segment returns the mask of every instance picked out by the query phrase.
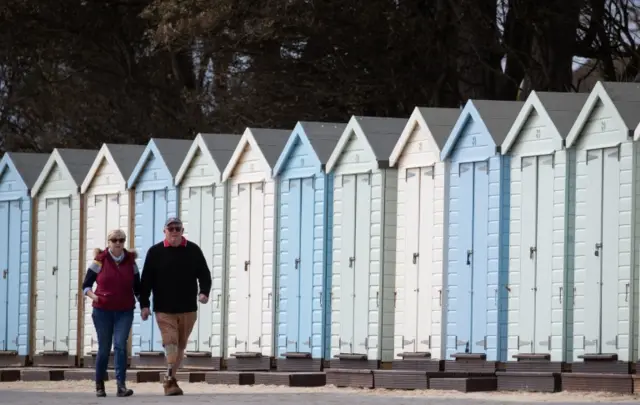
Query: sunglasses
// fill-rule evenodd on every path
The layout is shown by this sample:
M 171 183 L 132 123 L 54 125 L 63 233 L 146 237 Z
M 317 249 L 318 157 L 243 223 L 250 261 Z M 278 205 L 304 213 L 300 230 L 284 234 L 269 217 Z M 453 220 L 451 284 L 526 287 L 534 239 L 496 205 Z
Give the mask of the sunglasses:
M 170 226 L 172 227 L 166 227 L 167 231 L 172 232 L 181 232 L 182 230 L 182 228 L 180 227 L 176 227 Z
M 121 243 L 121 244 L 125 242 L 126 239 L 124 238 L 113 238 L 115 239 L 110 239 L 110 242 L 115 244 L 116 243 Z

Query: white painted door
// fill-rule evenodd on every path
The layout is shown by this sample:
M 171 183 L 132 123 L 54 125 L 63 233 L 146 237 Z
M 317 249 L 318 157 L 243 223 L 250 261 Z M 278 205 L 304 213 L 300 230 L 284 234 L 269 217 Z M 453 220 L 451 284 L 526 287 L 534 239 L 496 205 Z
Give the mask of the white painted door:
M 587 151 L 587 165 L 588 181 L 586 193 L 586 205 L 587 211 L 585 220 L 587 229 L 586 238 L 586 266 L 584 278 L 584 292 L 583 297 L 585 318 L 584 323 L 584 332 L 583 353 L 618 353 L 622 350 L 628 353 L 628 340 L 619 338 L 620 324 L 629 321 L 629 284 L 622 285 L 623 295 L 619 295 L 619 283 L 625 279 L 620 280 L 618 261 L 619 249 L 620 172 L 618 147 Z
M 341 228 L 340 226 L 341 237 L 340 241 L 341 245 L 339 297 L 340 353 L 354 353 L 354 348 L 353 344 L 354 340 L 354 286 L 355 280 L 354 275 L 354 271 L 356 227 L 356 175 L 342 175 L 342 181 L 341 200 L 342 210 L 341 214 L 342 218 Z
M 549 353 L 549 344 L 551 340 L 551 324 L 553 221 L 553 156 L 531 156 L 522 158 L 521 167 L 521 199 L 520 280 L 518 309 L 519 328 L 518 351 L 522 353 Z
M 600 246 L 602 235 L 602 189 L 603 185 L 602 171 L 603 167 L 602 150 L 587 151 L 586 164 L 588 182 L 585 195 L 586 201 L 586 245 L 584 251 L 586 262 L 583 291 L 584 313 L 584 330 L 583 353 L 599 353 L 599 345 L 602 310 L 600 289 L 601 279 L 601 252 Z
M 621 196 L 619 149 L 614 148 L 603 149 L 603 167 L 602 171 L 603 183 L 602 206 L 602 234 L 601 241 L 602 245 L 601 266 L 601 291 L 602 295 L 600 348 L 601 353 L 617 353 L 621 361 L 634 361 L 629 356 L 628 336 L 630 313 L 630 273 L 622 274 L 619 261 L 621 246 L 620 224 Z
M 404 310 L 404 321 L 402 325 L 404 329 L 403 344 L 403 351 L 416 352 L 419 323 L 418 314 L 418 294 L 419 264 L 418 260 L 420 241 L 420 220 L 421 216 L 420 211 L 420 168 L 407 169 L 406 176 L 404 209 L 405 225 L 405 233 L 404 238 L 405 242 L 404 263 Z
M 434 166 L 420 169 L 419 207 L 419 244 L 418 255 L 415 261 L 418 267 L 416 284 L 417 288 L 417 319 L 416 352 L 431 352 L 432 342 L 432 335 L 433 307 L 441 304 L 433 299 L 438 299 L 433 288 L 433 272 L 434 214 L 434 190 L 435 186 L 434 175 Z
M 105 249 L 108 245 L 107 237 L 109 231 L 120 228 L 119 223 L 120 214 L 119 211 L 119 197 L 116 193 L 109 195 L 94 195 L 93 201 L 92 214 L 87 220 L 87 231 L 92 233 L 87 239 L 93 242 L 96 246 L 87 246 L 87 250 L 91 251 L 95 248 Z M 98 348 L 98 344 L 97 333 L 91 321 L 90 326 L 85 324 L 85 328 L 90 328 L 91 332 L 91 351 L 97 352 Z M 93 309 L 90 298 L 85 298 L 85 311 L 87 315 L 84 319 L 87 321 L 91 319 L 91 313 Z M 94 258 L 90 256 L 87 261 L 89 265 Z
M 520 259 L 520 279 L 518 307 L 519 330 L 518 341 L 518 352 L 533 353 L 533 345 L 535 329 L 535 292 L 536 274 L 535 255 L 537 214 L 538 208 L 537 191 L 537 156 L 532 157 L 523 157 L 521 163 L 521 180 L 520 184 L 521 194 L 521 234 L 519 255 Z
M 377 343 L 379 336 L 378 328 L 379 322 L 377 314 L 380 308 L 381 298 L 379 288 L 380 283 L 373 284 L 370 279 L 371 249 L 371 174 L 358 174 L 356 188 L 356 216 L 355 239 L 354 300 L 353 319 L 354 353 L 367 353 L 369 348 L 374 349 L 377 345 L 371 343 Z
M 251 184 L 240 184 L 238 187 L 238 194 L 236 198 L 237 204 L 237 213 L 236 214 L 238 226 L 236 232 L 236 245 L 237 247 L 235 283 L 236 297 L 233 297 L 236 304 L 235 314 L 230 314 L 230 323 L 235 324 L 236 333 L 234 342 L 229 342 L 229 344 L 234 344 L 237 351 L 246 352 L 248 347 L 250 320 L 251 320 L 249 302 L 250 288 L 249 265 L 251 250 Z
M 71 215 L 70 198 L 46 199 L 45 226 L 45 261 L 46 265 L 44 271 L 45 305 L 43 309 L 44 323 L 43 347 L 45 351 L 56 351 L 69 352 L 70 332 L 70 309 L 72 292 L 77 290 L 70 285 L 71 245 Z M 77 295 L 74 302 L 77 307 Z
M 537 157 L 537 206 L 535 255 L 536 275 L 535 322 L 534 345 L 534 353 L 551 353 L 552 332 L 552 299 L 554 299 L 553 282 L 553 250 L 554 238 L 553 234 L 554 216 L 554 176 L 553 155 Z
M 212 186 L 205 187 L 191 187 L 189 190 L 189 207 L 187 223 L 188 228 L 188 238 L 200 246 L 207 262 L 209 269 L 213 269 L 214 230 L 215 226 L 214 221 L 215 203 Z M 216 302 L 217 292 L 212 290 L 210 299 L 207 304 L 199 304 L 198 309 L 197 321 L 189 338 L 186 351 L 201 352 L 210 352 L 213 338 L 213 305 L 219 305 L 219 300 Z
M 249 345 L 251 352 L 262 352 L 261 347 L 268 345 L 268 342 L 263 342 L 262 335 L 264 327 L 263 323 L 270 323 L 271 315 L 270 300 L 267 294 L 263 294 L 264 282 L 263 268 L 264 236 L 264 183 L 251 183 L 250 234 L 249 293 Z

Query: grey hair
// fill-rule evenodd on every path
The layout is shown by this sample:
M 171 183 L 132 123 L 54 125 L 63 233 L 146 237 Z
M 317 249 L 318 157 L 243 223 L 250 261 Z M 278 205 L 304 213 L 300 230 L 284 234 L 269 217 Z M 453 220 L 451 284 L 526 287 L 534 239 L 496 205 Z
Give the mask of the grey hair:
M 126 238 L 126 235 L 124 231 L 120 229 L 116 229 L 109 231 L 109 232 L 107 236 L 107 240 L 109 240 L 113 238 L 118 238 L 118 237 L 127 239 Z

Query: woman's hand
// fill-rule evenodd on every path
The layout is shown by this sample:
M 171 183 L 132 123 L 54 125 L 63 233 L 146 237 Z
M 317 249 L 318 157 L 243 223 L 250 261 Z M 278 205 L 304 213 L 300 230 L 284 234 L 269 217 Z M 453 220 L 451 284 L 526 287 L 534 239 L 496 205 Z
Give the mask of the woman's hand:
M 95 302 L 98 303 L 99 301 L 99 296 L 98 296 L 92 291 L 88 291 L 86 295 L 90 298 Z

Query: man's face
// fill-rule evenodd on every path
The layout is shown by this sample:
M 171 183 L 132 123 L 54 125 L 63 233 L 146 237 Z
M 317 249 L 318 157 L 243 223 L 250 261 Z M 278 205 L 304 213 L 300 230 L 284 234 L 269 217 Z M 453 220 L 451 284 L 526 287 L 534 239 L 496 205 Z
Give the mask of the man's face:
M 183 233 L 183 229 L 181 224 L 172 223 L 167 225 L 164 230 L 165 236 L 168 242 L 172 245 L 176 246 L 180 244 L 182 237 Z

